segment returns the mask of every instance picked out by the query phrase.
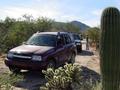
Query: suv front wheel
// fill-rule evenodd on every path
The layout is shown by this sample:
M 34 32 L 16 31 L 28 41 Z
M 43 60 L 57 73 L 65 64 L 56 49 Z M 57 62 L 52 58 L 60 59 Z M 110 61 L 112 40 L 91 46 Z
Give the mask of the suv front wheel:
M 75 63 L 75 54 L 73 53 L 70 58 L 68 62 L 69 63 L 73 63 L 71 64 Z
M 50 60 L 47 65 L 47 69 L 50 68 L 55 69 L 55 62 L 52 60 Z
M 14 67 L 9 67 L 9 70 L 14 73 L 18 73 L 22 70 L 21 69 Z

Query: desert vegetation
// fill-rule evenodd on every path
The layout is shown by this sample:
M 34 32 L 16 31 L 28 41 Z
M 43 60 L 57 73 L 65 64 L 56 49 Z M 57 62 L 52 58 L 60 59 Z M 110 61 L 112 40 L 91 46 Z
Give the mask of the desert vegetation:
M 0 74 L 0 90 L 14 90 L 15 85 L 17 85 L 17 81 L 18 82 L 23 80 L 23 76 L 22 75 L 18 75 L 10 73 L 7 72 L 7 73 Z
M 0 20 L 0 52 L 6 52 L 12 48 L 21 44 L 27 40 L 31 35 L 39 31 L 39 32 L 50 31 L 62 31 L 75 32 L 80 33 L 80 32 L 79 28 L 74 25 L 73 24 L 68 22 L 69 23 L 62 23 L 56 22 L 53 20 L 46 18 L 41 17 L 36 19 L 33 19 L 33 17 L 28 15 L 23 15 L 22 20 L 21 18 L 17 19 L 6 17 L 6 19 L 4 20 Z
M 99 42 L 99 39 L 100 29 L 96 27 L 90 28 L 87 30 L 84 31 L 86 32 L 81 32 L 80 28 L 73 24 L 74 23 L 69 22 L 65 23 L 57 22 L 54 20 L 52 20 L 48 18 L 42 17 L 35 19 L 31 16 L 29 15 L 23 15 L 22 18 L 17 19 L 6 17 L 6 19 L 4 20 L 0 20 L 0 53 L 6 52 L 12 48 L 21 44 L 27 40 L 31 35 L 39 31 L 39 32 L 50 31 L 62 31 L 73 32 L 83 34 L 83 36 L 85 39 L 87 34 L 88 35 L 91 42 L 91 43 L 95 43 Z
M 92 27 L 94 28 L 90 28 L 83 34 L 88 35 L 88 37 L 90 41 L 89 40 L 90 46 L 97 48 L 96 49 L 100 48 L 99 47 L 99 44 L 101 31 L 100 28 L 96 27 Z
M 91 79 L 86 79 L 85 81 L 85 77 L 83 75 L 83 70 L 81 66 L 76 64 L 67 64 L 63 67 L 61 67 L 59 68 L 54 70 L 50 68 L 45 71 L 43 70 L 44 75 L 45 73 L 45 77 L 47 81 L 47 83 L 45 84 L 46 85 L 40 88 L 42 90 L 93 90 L 96 86 L 98 82 L 96 81 L 95 83 L 94 81 L 91 77 Z
M 120 46 L 119 48 L 120 44 L 120 35 L 119 37 L 120 33 L 120 11 L 116 8 L 112 7 L 108 7 L 110 8 L 106 8 L 103 12 L 101 20 L 101 27 L 102 31 L 101 35 L 101 39 L 100 46 L 101 44 L 100 53 L 100 58 L 101 64 L 100 62 L 102 77 L 102 90 L 120 90 L 120 82 L 119 78 L 120 74 L 120 64 L 119 66 L 120 60 Z

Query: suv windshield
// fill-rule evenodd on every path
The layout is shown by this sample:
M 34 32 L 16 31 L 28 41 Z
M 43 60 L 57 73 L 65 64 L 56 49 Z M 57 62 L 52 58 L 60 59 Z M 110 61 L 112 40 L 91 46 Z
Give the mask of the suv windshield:
M 44 46 L 56 46 L 56 35 L 51 35 L 45 34 L 47 35 L 43 34 L 45 35 L 34 35 L 28 40 L 26 44 L 31 45 Z
M 80 36 L 78 35 L 73 35 L 74 40 L 80 40 Z

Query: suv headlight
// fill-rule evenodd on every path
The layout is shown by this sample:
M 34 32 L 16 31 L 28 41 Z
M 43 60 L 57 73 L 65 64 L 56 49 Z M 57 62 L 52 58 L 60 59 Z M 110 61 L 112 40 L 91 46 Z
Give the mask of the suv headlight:
M 37 55 L 33 55 L 32 58 L 32 60 L 37 61 L 42 61 L 42 57 Z
M 8 58 L 12 58 L 13 57 L 13 53 L 11 52 L 10 51 L 7 55 Z

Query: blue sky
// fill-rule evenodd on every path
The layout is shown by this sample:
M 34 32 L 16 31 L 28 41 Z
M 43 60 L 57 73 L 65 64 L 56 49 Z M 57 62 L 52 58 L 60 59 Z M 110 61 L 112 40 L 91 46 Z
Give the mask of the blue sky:
M 104 8 L 111 6 L 114 6 L 120 9 L 120 0 L 0 0 L 0 19 L 5 19 L 6 15 L 7 16 L 14 18 L 18 18 L 25 14 L 31 15 L 35 18 L 41 17 L 41 16 L 50 18 L 56 20 L 56 21 L 67 22 L 74 20 L 80 21 L 91 26 L 98 26 L 100 21 L 100 17 L 102 12 Z

